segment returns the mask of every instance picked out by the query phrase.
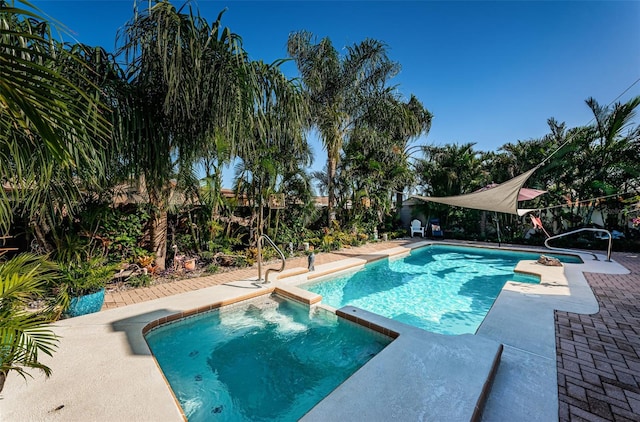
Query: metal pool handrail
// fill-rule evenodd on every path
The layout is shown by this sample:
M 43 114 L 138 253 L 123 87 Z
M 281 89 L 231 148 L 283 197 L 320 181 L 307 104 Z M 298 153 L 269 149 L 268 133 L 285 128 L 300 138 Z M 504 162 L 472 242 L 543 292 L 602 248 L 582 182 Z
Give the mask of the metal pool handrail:
M 273 241 L 265 234 L 264 234 L 259 237 L 257 244 L 258 252 L 257 261 L 258 259 L 258 281 L 262 280 L 262 244 L 265 239 L 270 243 L 273 248 L 277 251 L 280 256 L 281 260 L 281 265 L 280 269 L 268 268 L 265 273 L 265 280 L 263 284 L 269 284 L 268 277 L 270 272 L 281 272 L 285 269 L 286 259 L 283 252 L 279 249 Z
M 584 231 L 603 232 L 607 234 L 608 236 L 607 262 L 611 262 L 612 239 L 612 235 L 608 230 L 595 228 L 583 228 L 572 231 L 564 233 L 547 238 L 544 243 L 547 248 L 553 250 L 576 253 L 575 251 L 570 249 L 561 248 L 549 246 L 548 242 L 552 240 L 556 239 Z M 597 254 L 590 252 L 585 252 L 594 256 L 594 260 L 598 260 Z

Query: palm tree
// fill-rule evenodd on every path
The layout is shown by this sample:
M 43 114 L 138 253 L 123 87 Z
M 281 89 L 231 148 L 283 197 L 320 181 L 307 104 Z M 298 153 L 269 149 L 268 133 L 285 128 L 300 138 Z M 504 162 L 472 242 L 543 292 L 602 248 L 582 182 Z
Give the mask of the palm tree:
M 256 237 L 264 233 L 263 208 L 269 194 L 278 192 L 285 176 L 291 177 L 301 171 L 301 167 L 310 165 L 311 157 L 309 146 L 304 136 L 304 130 L 308 125 L 308 113 L 301 88 L 283 75 L 279 67 L 282 61 L 277 61 L 272 64 L 266 64 L 260 61 L 251 62 L 257 83 L 257 92 L 252 120 L 252 136 L 249 140 L 254 150 L 241 152 L 238 157 L 242 160 L 237 167 L 236 185 L 244 188 L 242 192 L 254 205 L 253 210 L 252 221 L 257 220 Z
M 433 116 L 413 94 L 406 103 L 397 99 L 394 91 L 382 96 L 383 101 L 375 102 L 376 107 L 369 107 L 366 118 L 367 125 L 373 128 L 375 132 L 384 135 L 384 145 L 380 145 L 378 150 L 387 150 L 391 152 L 386 162 L 389 167 L 386 171 L 389 184 L 387 189 L 396 191 L 396 205 L 398 213 L 402 205 L 403 192 L 406 187 L 414 182 L 414 174 L 411 168 L 409 149 L 412 148 L 411 143 L 420 136 L 427 135 L 430 129 Z
M 201 154 L 200 162 L 205 173 L 204 177 L 201 181 L 202 186 L 198 193 L 200 203 L 205 204 L 210 211 L 210 223 L 218 219 L 221 211 L 225 204 L 225 199 L 222 193 L 222 173 L 223 167 L 231 162 L 231 145 L 229 141 L 221 136 L 214 136 L 213 141 L 206 145 Z
M 582 200 L 629 192 L 640 174 L 638 151 L 640 150 L 640 126 L 633 124 L 635 111 L 640 103 L 640 97 L 636 97 L 623 104 L 618 102 L 611 107 L 600 106 L 594 98 L 587 99 L 586 103 L 594 115 L 594 124 L 565 130 L 564 124 L 559 124 L 553 119 L 549 120 L 551 133 L 542 140 L 547 151 L 554 151 L 560 144 L 565 146 L 556 153 L 542 171 L 536 173 L 532 179 L 551 192 L 542 199 L 555 205 L 561 202 L 569 201 L 570 212 L 563 212 L 560 208 L 552 210 L 555 219 L 559 224 L 564 214 L 575 224 L 589 224 L 595 208 L 607 204 L 601 201 L 580 202 Z M 614 207 L 621 206 L 617 202 Z
M 94 179 L 104 175 L 100 149 L 108 143 L 110 128 L 103 115 L 107 109 L 101 104 L 98 87 L 92 80 L 92 71 L 73 50 L 51 39 L 49 24 L 33 12 L 14 7 L 12 3 L 0 0 L 0 173 L 3 185 L 0 189 L 0 232 L 9 231 L 13 218 L 13 204 L 20 204 L 33 216 L 38 214 L 50 216 L 63 209 L 69 214 L 74 212 L 80 188 L 75 181 L 84 169 L 92 169 Z M 38 360 L 41 353 L 52 355 L 59 339 L 45 326 L 56 317 L 53 306 L 37 312 L 26 311 L 27 302 L 43 294 L 47 284 L 56 280 L 55 269 L 42 258 L 21 254 L 8 261 L 0 263 L 0 391 L 8 373 L 14 371 L 26 378 L 29 368 L 42 370 L 48 377 L 52 370 Z
M 485 176 L 482 170 L 482 153 L 474 150 L 474 143 L 459 144 L 447 144 L 443 146 L 427 146 L 422 148 L 426 158 L 419 160 L 416 167 L 421 183 L 425 188 L 425 194 L 432 196 L 453 196 L 472 192 L 486 184 Z M 434 205 L 428 204 L 436 210 L 446 212 L 443 225 L 446 225 L 449 218 L 453 212 L 449 206 Z
M 629 180 L 636 178 L 640 175 L 637 164 L 640 157 L 640 125 L 632 126 L 636 110 L 640 103 L 640 96 L 636 96 L 625 103 L 615 103 L 612 108 L 602 106 L 593 98 L 586 99 L 586 103 L 593 113 L 595 122 L 592 128 L 591 144 L 589 149 L 588 158 L 590 164 L 588 168 L 592 170 L 584 182 L 586 186 L 590 187 L 588 195 L 594 197 L 603 196 L 619 192 L 626 187 Z M 587 224 L 591 219 L 592 214 L 598 202 L 594 201 L 589 207 L 583 223 Z
M 140 182 L 148 194 L 153 213 L 150 235 L 152 252 L 156 254 L 156 263 L 160 269 L 165 268 L 167 215 L 170 178 L 178 174 L 177 180 L 194 180 L 194 163 L 202 156 L 202 152 L 211 151 L 217 139 L 224 138 L 230 143 L 232 155 L 243 149 L 251 149 L 251 144 L 240 142 L 249 134 L 255 82 L 239 37 L 221 25 L 222 12 L 212 25 L 192 11 L 184 13 L 165 0 L 151 2 L 148 8 L 139 10 L 121 33 L 123 42 L 120 52 L 127 62 L 126 82 L 118 96 L 119 113 L 117 125 L 121 156 L 133 180 Z
M 356 124 L 344 148 L 344 153 L 341 163 L 344 184 L 349 184 L 350 188 L 340 189 L 350 193 L 354 211 L 366 212 L 359 205 L 364 201 L 367 208 L 372 207 L 379 221 L 391 211 L 392 199 L 391 192 L 399 191 L 401 196 L 405 186 L 412 182 L 412 173 L 406 152 L 409 141 L 429 130 L 431 115 L 414 96 L 406 103 L 398 99 L 398 95 L 392 87 L 377 94 L 370 99 L 368 108 Z
M 441 147 L 435 146 L 424 147 L 425 158 L 419 164 L 420 175 L 423 179 L 423 185 L 427 186 L 427 194 L 431 196 L 450 196 L 468 193 L 482 186 L 482 178 L 480 154 L 473 149 L 474 143 L 459 144 L 447 144 Z
M 346 56 L 341 56 L 328 38 L 315 42 L 312 33 L 305 31 L 290 33 L 287 45 L 289 55 L 295 60 L 307 92 L 313 122 L 320 134 L 327 153 L 328 177 L 328 201 L 329 223 L 334 218 L 333 209 L 335 205 L 335 193 L 334 189 L 336 172 L 341 150 L 345 141 L 353 127 L 354 123 L 366 108 L 368 98 L 373 92 L 384 87 L 384 82 L 397 73 L 399 66 L 387 58 L 386 47 L 382 42 L 368 39 L 348 47 Z
M 632 126 L 636 110 L 640 103 L 640 96 L 636 96 L 625 103 L 615 103 L 612 108 L 600 106 L 594 98 L 587 99 L 586 103 L 594 114 L 594 135 L 595 139 L 592 148 L 593 168 L 597 170 L 594 176 L 596 184 L 600 185 L 601 193 L 608 193 L 615 190 L 625 180 L 638 175 L 637 173 L 630 174 L 630 163 L 637 163 L 639 158 L 638 145 L 640 141 L 640 125 Z
M 98 87 L 91 80 L 92 71 L 72 49 L 52 39 L 49 24 L 32 12 L 14 7 L 12 3 L 0 0 L 0 98 L 0 171 L 3 187 L 0 191 L 0 231 L 7 232 L 13 217 L 12 203 L 23 203 L 33 219 L 39 215 L 54 213 L 54 208 L 73 211 L 80 191 L 73 181 L 83 169 L 91 168 L 96 179 L 105 173 L 99 151 L 109 143 L 110 127 L 104 116 L 106 110 L 100 100 Z M 43 209 L 42 204 L 48 204 L 48 209 Z

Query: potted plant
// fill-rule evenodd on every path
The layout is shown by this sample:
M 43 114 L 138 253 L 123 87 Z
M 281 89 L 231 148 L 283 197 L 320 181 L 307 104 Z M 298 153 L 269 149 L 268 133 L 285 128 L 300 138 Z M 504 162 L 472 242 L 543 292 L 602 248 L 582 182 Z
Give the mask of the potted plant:
M 68 305 L 65 310 L 64 314 L 71 317 L 97 312 L 101 309 L 104 302 L 104 297 L 106 284 L 113 278 L 117 265 L 115 264 L 106 264 L 106 259 L 102 257 L 93 257 L 85 261 L 75 262 L 69 263 L 61 267 L 63 277 L 63 281 L 61 285 L 61 293 L 68 298 Z

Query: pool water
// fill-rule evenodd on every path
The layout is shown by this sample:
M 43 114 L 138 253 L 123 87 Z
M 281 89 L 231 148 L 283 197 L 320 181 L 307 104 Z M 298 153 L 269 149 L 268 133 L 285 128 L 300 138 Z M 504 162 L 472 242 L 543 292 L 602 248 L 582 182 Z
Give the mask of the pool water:
M 315 309 L 276 297 L 267 297 L 199 315 L 154 329 L 146 335 L 147 342 L 189 421 L 296 421 L 387 345 L 392 339 L 342 319 L 325 310 Z
M 363 270 L 328 280 L 307 283 L 300 287 L 323 296 L 322 302 L 336 308 L 351 305 L 436 333 L 455 335 L 476 332 L 506 282 L 510 280 L 527 283 L 539 283 L 539 277 L 514 273 L 515 264 L 524 259 L 537 260 L 541 253 L 534 253 L 440 245 L 433 245 L 412 251 L 410 255 L 398 260 L 385 259 L 366 265 Z M 564 261 L 581 262 L 579 258 L 556 256 Z

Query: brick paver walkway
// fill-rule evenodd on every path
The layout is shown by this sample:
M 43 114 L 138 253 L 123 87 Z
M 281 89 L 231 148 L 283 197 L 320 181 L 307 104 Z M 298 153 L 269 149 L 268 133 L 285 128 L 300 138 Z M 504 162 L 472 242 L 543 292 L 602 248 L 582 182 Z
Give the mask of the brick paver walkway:
M 614 275 L 587 273 L 585 277 L 597 298 L 600 308 L 598 313 L 591 315 L 582 315 L 555 311 L 559 400 L 559 421 L 640 421 L 640 254 L 628 253 L 614 253 L 613 258 L 632 272 L 627 275 Z
M 237 280 L 257 278 L 257 266 L 242 269 L 201 277 L 184 279 L 142 288 L 119 291 L 107 291 L 104 304 L 102 309 L 105 310 L 133 304 L 191 291 L 222 284 Z M 343 259 L 357 257 L 366 258 L 365 255 L 399 246 L 403 246 L 415 241 L 424 240 L 417 237 L 413 239 L 404 239 L 382 242 L 370 243 L 360 247 L 345 249 L 329 253 L 317 253 L 315 261 L 315 266 Z M 286 268 L 307 267 L 307 256 L 287 259 Z M 266 265 L 263 269 L 263 274 L 267 267 L 279 267 L 278 262 L 274 265 Z

